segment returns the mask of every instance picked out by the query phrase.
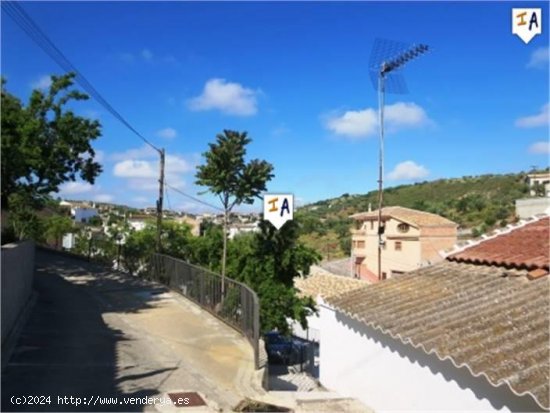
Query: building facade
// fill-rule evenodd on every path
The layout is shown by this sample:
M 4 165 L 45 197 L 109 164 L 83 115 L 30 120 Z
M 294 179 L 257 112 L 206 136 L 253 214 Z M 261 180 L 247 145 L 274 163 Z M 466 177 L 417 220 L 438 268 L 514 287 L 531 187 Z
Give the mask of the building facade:
M 545 173 L 541 173 L 529 174 L 527 176 L 527 181 L 530 187 L 530 196 L 550 196 L 550 172 Z
M 408 272 L 423 266 L 432 264 L 441 261 L 443 257 L 441 251 L 452 248 L 457 240 L 457 224 L 443 217 L 429 213 L 401 207 L 387 207 L 382 209 L 383 243 L 381 258 L 381 266 L 382 278 L 388 278 Z M 350 216 L 354 221 L 354 226 L 352 230 L 352 257 L 355 277 L 372 281 L 378 281 L 378 210 L 364 213 L 360 213 Z

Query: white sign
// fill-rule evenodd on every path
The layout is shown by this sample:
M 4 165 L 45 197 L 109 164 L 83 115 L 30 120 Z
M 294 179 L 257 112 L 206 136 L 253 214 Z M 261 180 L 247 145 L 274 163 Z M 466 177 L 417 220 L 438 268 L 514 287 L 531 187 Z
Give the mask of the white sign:
M 263 209 L 264 219 L 270 222 L 276 229 L 280 229 L 286 222 L 293 219 L 293 194 L 264 194 L 264 207 Z
M 518 35 L 527 45 L 535 36 L 542 33 L 542 13 L 540 8 L 512 8 L 512 33 Z

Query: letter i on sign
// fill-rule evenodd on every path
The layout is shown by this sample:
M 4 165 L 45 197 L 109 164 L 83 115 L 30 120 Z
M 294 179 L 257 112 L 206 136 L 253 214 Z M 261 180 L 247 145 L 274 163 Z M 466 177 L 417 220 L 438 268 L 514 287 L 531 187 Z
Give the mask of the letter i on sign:
M 542 33 L 542 10 L 539 8 L 512 8 L 512 33 L 517 35 L 527 44 L 537 35 Z
M 264 206 L 263 211 L 264 215 L 264 219 L 268 221 L 278 230 L 288 221 L 293 219 L 293 194 L 264 194 Z

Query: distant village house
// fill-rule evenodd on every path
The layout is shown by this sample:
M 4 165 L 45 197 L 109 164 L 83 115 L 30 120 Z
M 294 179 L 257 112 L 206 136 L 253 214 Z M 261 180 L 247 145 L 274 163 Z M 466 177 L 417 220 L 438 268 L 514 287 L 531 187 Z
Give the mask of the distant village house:
M 453 247 L 457 240 L 457 224 L 439 215 L 397 206 L 382 208 L 382 223 L 384 228 L 381 267 L 382 278 L 390 278 L 416 269 L 423 266 L 433 264 L 443 260 L 442 251 Z M 355 277 L 372 281 L 378 281 L 378 210 L 368 212 L 358 213 L 351 216 L 354 221 L 354 227 L 352 231 L 352 248 L 353 270 Z

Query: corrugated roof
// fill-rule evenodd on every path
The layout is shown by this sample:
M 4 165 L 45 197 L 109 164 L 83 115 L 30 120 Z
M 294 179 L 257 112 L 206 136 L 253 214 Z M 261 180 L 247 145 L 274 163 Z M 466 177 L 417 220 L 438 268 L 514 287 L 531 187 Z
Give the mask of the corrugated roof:
M 398 206 L 382 207 L 382 217 L 391 217 L 407 223 L 414 226 L 457 226 L 457 224 L 452 221 L 438 215 L 426 212 Z M 359 220 L 372 219 L 378 219 L 378 210 L 373 211 L 358 213 L 350 216 L 351 218 Z
M 315 298 L 319 295 L 324 298 L 334 295 L 343 293 L 364 287 L 367 283 L 365 281 L 343 276 L 332 275 L 324 273 L 318 273 L 305 277 L 299 277 L 295 278 L 294 283 L 295 287 L 300 291 L 300 295 Z
M 452 261 L 473 263 L 489 265 L 499 265 L 514 268 L 523 268 L 532 270 L 542 268 L 548 271 L 550 258 L 550 217 L 545 217 L 517 228 L 507 233 L 500 234 L 493 238 L 484 241 L 476 245 L 469 247 L 458 253 L 450 255 L 447 259 Z
M 531 394 L 542 408 L 550 408 L 549 394 L 550 370 L 550 278 L 546 276 L 533 280 L 526 278 L 527 270 L 511 270 L 500 267 L 468 264 L 445 261 L 436 265 L 411 272 L 408 276 L 392 279 L 339 295 L 325 298 L 328 303 L 353 318 L 429 353 L 434 353 L 441 359 L 449 358 L 457 367 L 466 366 L 474 376 L 484 375 L 494 387 L 506 383 L 516 395 Z

